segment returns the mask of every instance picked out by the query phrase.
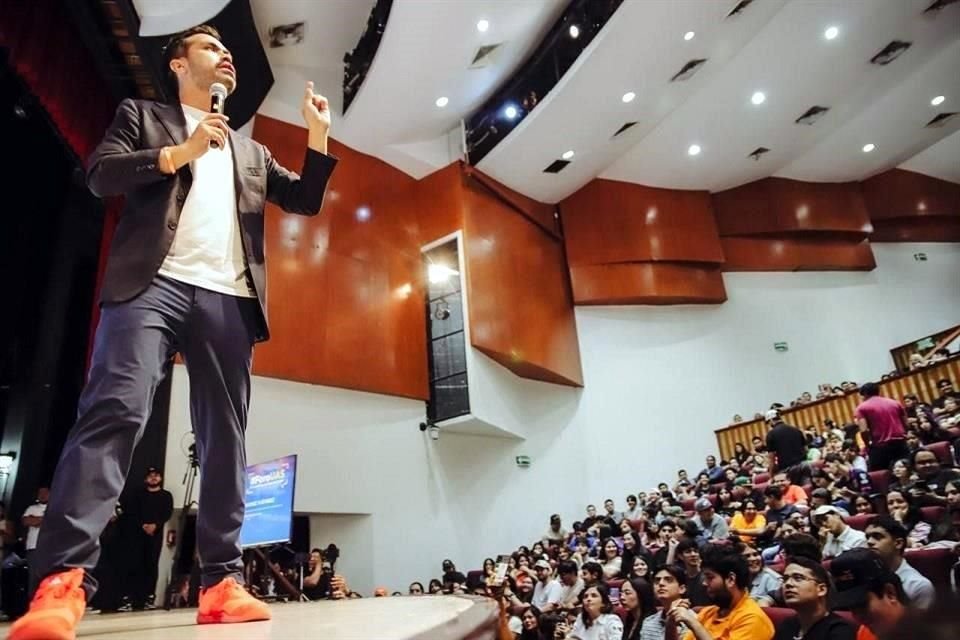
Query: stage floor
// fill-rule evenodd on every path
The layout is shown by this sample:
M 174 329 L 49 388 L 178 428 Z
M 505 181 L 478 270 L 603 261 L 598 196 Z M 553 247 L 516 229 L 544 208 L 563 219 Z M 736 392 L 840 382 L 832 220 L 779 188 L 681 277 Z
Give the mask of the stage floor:
M 271 604 L 273 619 L 269 621 L 241 624 L 195 625 L 196 609 L 164 610 L 103 615 L 87 613 L 79 627 L 77 637 L 92 640 L 278 640 L 305 638 L 328 640 L 439 640 L 483 640 L 495 638 L 498 616 L 496 602 L 492 599 L 445 596 L 365 598 L 354 600 Z M 10 624 L 0 625 L 0 638 L 5 638 Z

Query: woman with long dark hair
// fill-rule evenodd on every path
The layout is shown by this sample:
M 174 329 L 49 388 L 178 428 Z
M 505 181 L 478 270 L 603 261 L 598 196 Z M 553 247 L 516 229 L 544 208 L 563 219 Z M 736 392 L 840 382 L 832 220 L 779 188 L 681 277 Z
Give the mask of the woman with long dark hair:
M 607 585 L 601 582 L 586 588 L 581 593 L 579 599 L 582 611 L 572 629 L 565 623 L 558 623 L 554 637 L 566 640 L 622 640 L 623 630 L 623 624 L 621 620 L 613 611 L 613 606 Z
M 543 638 L 540 627 L 541 611 L 535 605 L 530 605 L 520 616 L 522 630 L 518 640 L 542 640 Z
M 430 595 L 438 595 L 442 594 L 443 587 L 442 582 L 438 579 L 435 578 L 430 580 L 428 587 L 428 591 Z
M 640 633 L 643 620 L 650 615 L 656 612 L 656 604 L 652 588 L 647 580 L 640 578 L 633 578 L 622 583 L 620 594 L 620 602 L 627 612 L 623 630 L 622 640 L 640 640 Z
M 600 546 L 601 552 L 599 557 L 599 561 L 602 565 L 605 579 L 611 579 L 616 577 L 620 574 L 622 566 L 622 559 L 619 545 L 615 539 L 611 537 L 603 541 Z
M 734 448 L 734 457 L 741 466 L 747 463 L 751 458 L 751 454 L 742 442 L 736 442 Z
M 906 543 L 906 548 L 920 547 L 927 544 L 931 530 L 930 524 L 922 520 L 920 509 L 914 504 L 909 492 L 898 490 L 889 490 L 886 497 L 887 509 L 889 514 L 906 528 L 908 532 Z

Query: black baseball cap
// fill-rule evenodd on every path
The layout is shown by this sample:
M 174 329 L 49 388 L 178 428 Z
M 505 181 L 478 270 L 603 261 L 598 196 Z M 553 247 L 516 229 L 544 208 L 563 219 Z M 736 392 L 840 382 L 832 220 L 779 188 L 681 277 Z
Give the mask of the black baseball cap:
M 886 566 L 877 554 L 867 548 L 857 548 L 843 553 L 830 562 L 830 570 L 836 589 L 833 601 L 834 608 L 849 610 L 866 606 L 871 586 L 888 583 L 899 584 L 901 579 Z
M 144 475 L 148 475 L 152 473 L 156 473 L 162 475 L 162 471 L 159 468 L 155 467 L 149 467 Z

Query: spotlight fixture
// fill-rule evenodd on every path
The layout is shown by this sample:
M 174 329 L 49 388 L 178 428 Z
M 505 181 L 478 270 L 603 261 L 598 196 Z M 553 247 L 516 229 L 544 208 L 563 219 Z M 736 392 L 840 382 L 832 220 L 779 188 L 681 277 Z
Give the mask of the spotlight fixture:
M 449 101 L 447 97 L 443 96 L 440 96 L 435 102 L 436 106 L 441 108 L 446 107 Z
M 504 108 L 504 114 L 507 119 L 512 120 L 516 118 L 519 114 L 518 110 L 515 106 L 511 105 Z
M 829 26 L 824 32 L 824 38 L 828 40 L 833 40 L 838 36 L 839 32 L 838 27 L 834 26 Z
M 629 103 L 633 101 L 636 97 L 636 93 L 631 91 L 626 93 L 622 96 L 622 101 L 625 103 Z
M 751 101 L 754 105 L 759 105 L 765 102 L 766 98 L 765 93 L 761 91 L 757 91 L 752 94 Z
M 574 157 L 575 153 L 573 150 L 568 150 L 562 154 L 561 158 L 568 161 L 570 160 Z
M 942 95 L 938 95 L 931 100 L 931 105 L 934 106 L 938 106 L 944 102 L 946 97 Z
M 490 25 L 489 21 L 485 19 L 480 19 L 477 23 L 476 27 L 479 32 L 483 33 L 488 30 Z
M 570 25 L 568 32 L 571 38 L 575 39 L 579 37 L 580 33 L 580 28 L 576 25 Z
M 688 149 L 688 155 L 693 156 L 700 154 L 702 148 L 697 144 L 691 144 Z
M 695 36 L 695 32 L 693 31 L 689 31 L 685 33 L 683 37 L 685 41 L 689 41 L 693 39 Z
M 863 146 L 862 150 L 865 154 L 866 153 L 872 152 L 876 148 L 875 144 L 871 143 L 868 143 Z

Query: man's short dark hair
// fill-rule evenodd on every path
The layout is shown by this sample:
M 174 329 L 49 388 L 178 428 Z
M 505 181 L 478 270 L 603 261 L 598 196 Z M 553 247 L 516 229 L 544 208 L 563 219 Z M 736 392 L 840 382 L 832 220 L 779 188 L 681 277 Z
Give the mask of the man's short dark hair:
M 659 566 L 649 574 L 654 577 L 655 577 L 657 573 L 664 571 L 670 574 L 681 585 L 686 585 L 686 575 L 684 570 L 675 564 L 665 564 Z
M 827 596 L 829 600 L 830 593 L 833 589 L 832 581 L 828 572 L 819 561 L 814 560 L 808 557 L 800 556 L 787 558 L 786 565 L 794 564 L 810 571 L 813 575 L 814 579 L 826 585 L 828 589 Z
M 841 462 L 843 461 L 842 457 L 838 454 L 834 453 L 829 453 L 824 456 L 823 459 L 825 463 Z
M 699 551 L 699 547 L 696 541 L 688 538 L 685 538 L 678 543 L 675 553 L 677 557 L 681 557 L 683 553 L 691 549 Z
M 170 68 L 170 63 L 174 58 L 183 57 L 186 52 L 186 40 L 193 35 L 206 34 L 222 41 L 219 31 L 213 26 L 203 24 L 189 28 L 170 37 L 162 50 L 162 58 L 167 85 L 167 89 L 171 92 L 170 100 L 178 100 L 179 90 L 177 75 Z
M 582 565 L 582 569 L 588 573 L 599 576 L 599 578 L 602 582 L 604 576 L 602 567 L 599 563 L 595 562 L 587 562 Z
M 629 502 L 637 502 L 637 498 L 635 495 L 631 494 L 626 497 L 626 501 Z
M 705 546 L 701 552 L 702 562 L 701 566 L 704 570 L 708 569 L 725 579 L 728 575 L 733 574 L 735 578 L 735 583 L 738 588 L 745 590 L 750 585 L 749 568 L 746 560 L 729 545 L 723 545 L 710 543 Z
M 609 498 L 604 501 L 604 504 L 610 503 L 612 504 L 614 503 L 613 499 Z
M 888 515 L 877 515 L 869 520 L 867 524 L 867 528 L 872 527 L 883 528 L 892 538 L 906 540 L 909 534 L 908 530 L 899 521 Z
M 576 562 L 569 560 L 563 560 L 558 565 L 558 575 L 563 575 L 574 574 L 578 572 L 578 568 Z
M 821 546 L 818 540 L 810 534 L 802 533 L 797 533 L 791 536 L 786 537 L 782 540 L 781 545 L 784 556 L 788 561 L 801 558 L 809 559 L 818 563 L 822 561 L 822 551 Z
M 586 508 L 588 509 L 593 508 L 595 509 L 596 508 L 595 505 L 591 504 L 588 504 Z
M 872 382 L 867 382 L 862 385 L 859 389 L 860 395 L 867 397 L 871 397 L 879 395 L 879 387 L 876 383 Z
M 773 499 L 778 500 L 783 497 L 783 493 L 780 487 L 773 485 L 768 485 L 764 491 L 764 496 L 775 498 Z
M 951 380 L 947 378 L 944 378 L 937 381 L 937 386 L 938 388 L 942 386 L 947 385 L 952 386 L 953 384 Z

